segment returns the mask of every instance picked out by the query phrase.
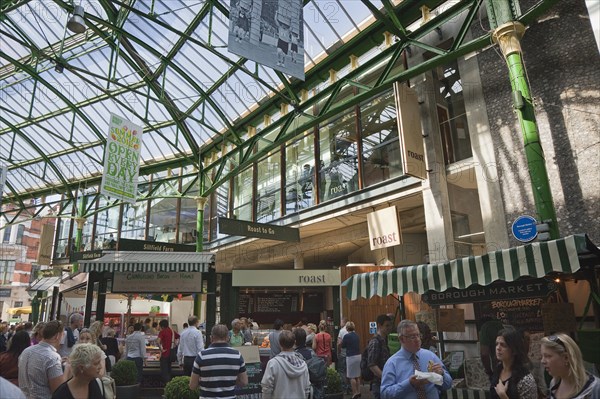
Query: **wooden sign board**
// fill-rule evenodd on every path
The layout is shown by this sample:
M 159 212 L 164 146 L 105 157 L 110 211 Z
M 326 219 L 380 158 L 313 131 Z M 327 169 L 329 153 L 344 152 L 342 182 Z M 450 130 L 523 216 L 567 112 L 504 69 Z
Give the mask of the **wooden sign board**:
M 541 306 L 543 324 L 544 330 L 546 334 L 553 334 L 559 332 L 570 333 L 575 332 L 577 328 L 573 303 L 546 303 Z
M 464 309 L 437 309 L 437 325 L 438 331 L 443 332 L 465 332 L 465 322 Z

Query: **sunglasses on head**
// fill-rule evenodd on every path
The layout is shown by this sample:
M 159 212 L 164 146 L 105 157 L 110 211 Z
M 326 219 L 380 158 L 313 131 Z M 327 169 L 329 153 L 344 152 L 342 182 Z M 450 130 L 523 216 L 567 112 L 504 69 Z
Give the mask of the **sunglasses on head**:
M 548 336 L 547 339 L 552 342 L 554 342 L 560 345 L 564 348 L 566 349 L 566 347 L 565 345 L 560 339 L 557 335 L 550 335 L 552 336 Z

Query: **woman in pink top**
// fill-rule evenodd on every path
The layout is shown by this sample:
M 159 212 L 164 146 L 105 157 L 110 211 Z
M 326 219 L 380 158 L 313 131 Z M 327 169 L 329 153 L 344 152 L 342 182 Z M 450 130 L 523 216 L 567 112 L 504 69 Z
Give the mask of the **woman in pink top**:
M 314 338 L 312 343 L 312 347 L 318 356 L 324 359 L 328 367 L 331 363 L 332 358 L 331 347 L 332 339 L 330 333 L 326 332 L 327 324 L 325 320 L 321 320 L 318 327 L 319 332 Z

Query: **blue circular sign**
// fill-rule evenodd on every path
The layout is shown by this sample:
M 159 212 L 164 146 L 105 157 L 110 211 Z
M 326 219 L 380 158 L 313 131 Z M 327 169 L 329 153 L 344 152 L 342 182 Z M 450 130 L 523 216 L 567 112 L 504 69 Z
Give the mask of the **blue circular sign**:
M 536 220 L 532 217 L 527 215 L 522 215 L 515 220 L 512 225 L 512 231 L 513 235 L 518 241 L 523 242 L 527 242 L 531 241 L 536 238 L 537 234 Z

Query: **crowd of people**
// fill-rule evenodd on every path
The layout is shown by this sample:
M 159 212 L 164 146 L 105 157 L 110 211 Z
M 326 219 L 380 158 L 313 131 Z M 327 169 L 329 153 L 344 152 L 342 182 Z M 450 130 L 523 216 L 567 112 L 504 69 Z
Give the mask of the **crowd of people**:
M 268 338 L 270 342 L 270 357 L 260 381 L 263 399 L 319 399 L 324 397 L 325 378 L 316 374 L 331 367 L 344 377 L 344 386 L 353 399 L 361 398 L 361 380 L 366 366 L 372 376 L 369 385 L 374 399 L 436 399 L 452 386 L 452 377 L 437 354 L 437 346 L 427 325 L 404 319 L 396 327 L 401 348 L 391 356 L 387 338 L 394 328 L 391 315 L 381 315 L 376 318 L 377 333 L 369 339 L 365 352 L 361 352 L 360 338 L 352 321 L 342 319 L 342 327 L 336 337 L 329 321 L 323 320 L 317 326 L 303 321 L 294 326 L 277 319 Z M 102 399 L 102 390 L 96 379 L 108 373 L 115 362 L 122 358 L 134 361 L 141 381 L 146 360 L 146 344 L 145 329 L 150 335 L 152 324 L 136 322 L 120 347 L 113 329 L 96 320 L 88 327 L 82 327 L 83 317 L 75 312 L 69 317 L 67 327 L 57 320 L 33 324 L 28 322 L 11 328 L 0 322 L 0 398 L 63 398 Z M 493 328 L 485 325 L 480 334 L 494 336 L 493 342 L 482 346 L 482 359 L 490 378 L 489 396 L 493 399 L 600 399 L 600 380 L 585 370 L 580 348 L 568 334 L 559 333 L 541 339 L 541 362 L 551 379 L 547 389 L 542 389 L 531 371 L 526 337 L 514 327 L 497 325 Z M 229 326 L 217 323 L 210 332 L 210 345 L 206 347 L 197 316 L 190 316 L 180 336 L 170 328 L 166 319 L 158 322 L 158 339 L 161 351 L 160 366 L 162 379 L 168 383 L 174 356 L 190 380 L 190 389 L 199 387 L 201 397 L 235 397 L 235 389 L 249 384 L 244 358 L 236 348 L 253 343 L 253 322 L 245 318 L 234 319 Z

